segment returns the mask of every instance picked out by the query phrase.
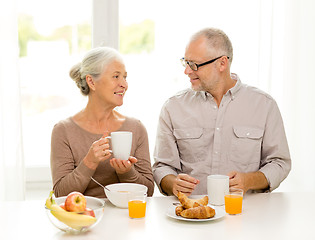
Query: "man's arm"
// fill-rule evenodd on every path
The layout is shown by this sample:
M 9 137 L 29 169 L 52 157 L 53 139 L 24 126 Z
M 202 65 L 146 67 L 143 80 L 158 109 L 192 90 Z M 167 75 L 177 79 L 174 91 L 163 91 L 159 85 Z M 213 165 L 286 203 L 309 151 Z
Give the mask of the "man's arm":
M 262 143 L 261 162 L 259 171 L 264 174 L 269 184 L 269 190 L 271 191 L 278 187 L 282 181 L 286 178 L 289 173 L 291 169 L 291 159 L 282 119 L 279 109 L 275 101 L 273 101 L 268 113 L 265 126 L 265 130 Z
M 161 186 L 162 191 L 169 196 L 172 195 L 173 195 L 173 185 L 176 178 L 176 176 L 171 174 L 168 175 L 163 178 L 162 179 L 160 184 Z
M 161 180 L 161 187 L 164 193 L 168 195 L 173 195 L 173 193 L 176 197 L 179 191 L 186 194 L 188 197 L 192 192 L 196 186 L 199 182 L 200 181 L 186 174 L 180 174 L 176 176 L 171 174 L 170 174 L 166 176 Z
M 178 150 L 176 143 L 175 137 L 173 135 L 173 128 L 171 118 L 166 106 L 168 104 L 164 104 L 161 110 L 157 131 L 155 146 L 154 154 L 154 158 L 155 162 L 152 168 L 153 172 L 154 179 L 161 193 L 169 195 L 173 195 L 173 184 L 176 177 L 181 168 Z
M 233 171 L 228 174 L 230 178 L 230 187 L 233 187 L 243 189 L 244 193 L 245 193 L 249 190 L 265 190 L 269 188 L 269 184 L 267 180 L 267 179 L 263 173 L 259 171 L 255 172 L 245 173 L 237 172 Z

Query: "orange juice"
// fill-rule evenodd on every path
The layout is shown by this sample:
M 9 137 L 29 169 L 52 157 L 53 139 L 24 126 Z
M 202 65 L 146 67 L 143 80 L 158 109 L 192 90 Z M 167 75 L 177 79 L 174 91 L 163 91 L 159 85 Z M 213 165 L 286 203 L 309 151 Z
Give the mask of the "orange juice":
M 242 204 L 243 196 L 240 195 L 228 194 L 229 195 L 225 195 L 225 209 L 228 214 L 240 214 L 242 211 Z
M 145 217 L 146 207 L 146 202 L 141 200 L 132 200 L 128 202 L 129 213 L 129 217 L 134 218 L 141 218 Z

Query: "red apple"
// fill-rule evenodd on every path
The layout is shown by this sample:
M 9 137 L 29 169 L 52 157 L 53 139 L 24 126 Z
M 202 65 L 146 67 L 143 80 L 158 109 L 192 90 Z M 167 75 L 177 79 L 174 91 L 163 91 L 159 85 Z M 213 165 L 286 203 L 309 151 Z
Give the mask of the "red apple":
M 72 192 L 70 193 L 69 193 L 65 201 L 65 210 L 72 212 L 81 212 L 85 211 L 86 207 L 86 200 L 83 194 L 79 192 Z
M 88 215 L 94 217 L 95 217 L 95 214 L 93 210 L 87 207 L 86 206 L 85 212 L 82 214 Z

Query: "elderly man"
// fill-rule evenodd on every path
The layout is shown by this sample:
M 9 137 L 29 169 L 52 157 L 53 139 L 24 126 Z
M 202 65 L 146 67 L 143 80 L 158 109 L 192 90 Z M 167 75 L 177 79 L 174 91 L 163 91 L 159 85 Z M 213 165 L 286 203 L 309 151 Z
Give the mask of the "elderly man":
M 259 89 L 243 84 L 237 75 L 229 72 L 233 57 L 233 50 L 231 42 L 225 33 L 218 29 L 208 28 L 200 31 L 193 35 L 185 50 L 185 57 L 181 59 L 191 83 L 191 88 L 183 91 L 168 99 L 162 108 L 160 115 L 154 156 L 155 160 L 153 168 L 154 178 L 161 192 L 168 195 L 176 194 L 180 191 L 188 195 L 193 194 L 206 194 L 206 177 L 211 174 L 224 174 L 230 177 L 229 183 L 231 187 L 242 188 L 245 193 L 249 190 L 272 191 L 286 178 L 291 168 L 291 160 L 281 115 L 275 100 L 270 96 Z

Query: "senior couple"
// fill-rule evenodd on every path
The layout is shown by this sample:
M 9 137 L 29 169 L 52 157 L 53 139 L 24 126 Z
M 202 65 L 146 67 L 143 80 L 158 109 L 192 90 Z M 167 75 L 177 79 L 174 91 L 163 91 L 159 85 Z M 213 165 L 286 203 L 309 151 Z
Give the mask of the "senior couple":
M 238 187 L 246 191 L 272 191 L 286 178 L 291 168 L 291 160 L 282 119 L 277 104 L 273 98 L 259 89 L 243 84 L 237 75 L 230 72 L 233 55 L 232 45 L 227 35 L 219 29 L 208 28 L 195 33 L 191 38 L 186 48 L 184 58 L 181 59 L 185 72 L 191 83 L 191 88 L 184 90 L 169 98 L 162 108 L 159 119 L 154 157 L 155 163 L 151 165 L 147 132 L 144 125 L 139 120 L 120 114 L 115 108 L 122 105 L 125 92 L 128 88 L 127 73 L 123 60 L 116 50 L 106 47 L 101 47 L 90 50 L 80 63 L 72 67 L 70 74 L 83 95 L 89 97 L 85 108 L 73 116 L 59 122 L 53 128 L 51 142 L 51 167 L 55 196 L 62 196 L 74 191 L 78 191 L 88 196 L 105 197 L 103 189 L 91 180 L 91 176 L 103 185 L 121 182 L 129 182 L 143 184 L 148 187 L 148 196 L 152 196 L 154 191 L 154 180 L 162 194 L 175 195 L 180 191 L 186 194 L 206 194 L 206 177 L 211 174 L 222 174 L 230 176 L 229 187 Z M 109 150 L 109 141 L 104 137 L 114 131 L 131 131 L 133 135 L 131 157 L 127 160 L 115 159 Z

